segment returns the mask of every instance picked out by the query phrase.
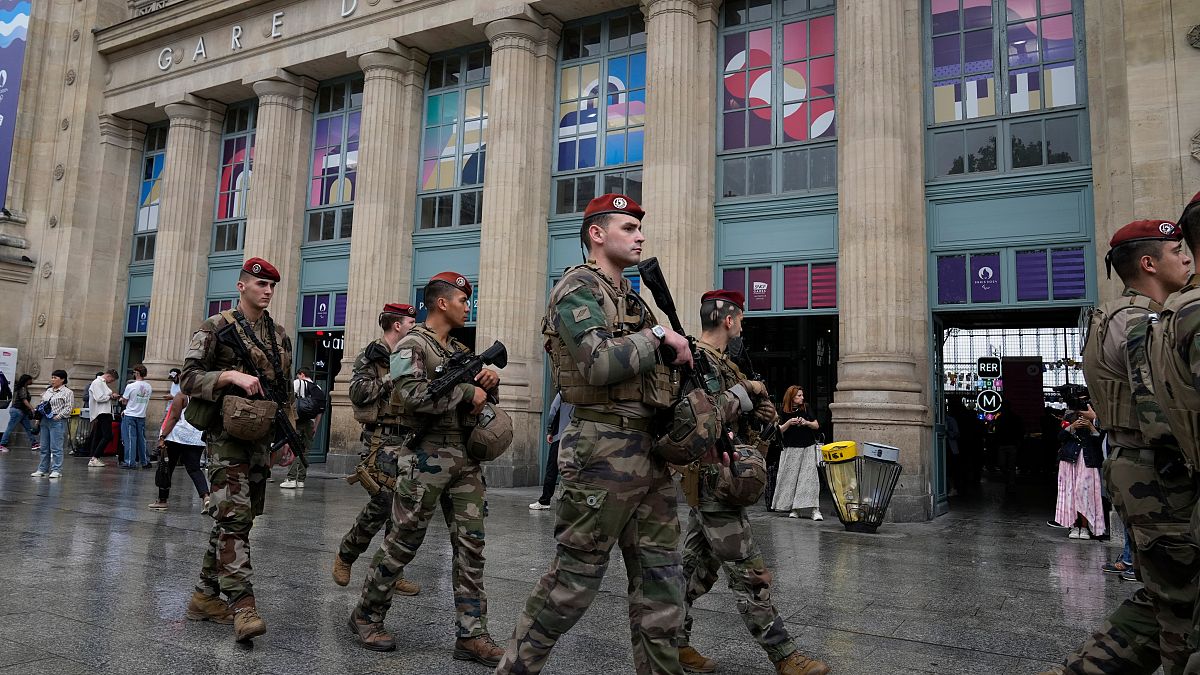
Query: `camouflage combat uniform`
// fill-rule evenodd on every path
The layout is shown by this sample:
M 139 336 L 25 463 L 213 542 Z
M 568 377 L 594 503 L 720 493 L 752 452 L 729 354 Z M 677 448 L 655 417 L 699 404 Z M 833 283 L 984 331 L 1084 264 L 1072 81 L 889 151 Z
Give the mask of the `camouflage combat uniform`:
M 1200 275 L 1192 275 L 1185 286 L 1167 299 L 1158 323 L 1152 325 L 1150 331 L 1150 362 L 1155 394 L 1178 441 L 1186 461 L 1193 472 L 1200 466 L 1200 362 Z M 1186 674 L 1200 673 L 1200 601 L 1194 610 L 1188 647 L 1192 653 L 1187 665 Z M 1200 542 L 1200 504 L 1196 504 L 1192 510 L 1190 528 L 1193 542 Z
M 753 538 L 750 524 L 744 507 L 725 504 L 714 497 L 717 477 L 716 467 L 712 465 L 699 465 L 698 504 L 691 509 L 683 550 L 683 563 L 686 582 L 686 616 L 681 647 L 688 645 L 693 622 L 691 608 L 695 600 L 709 592 L 718 579 L 718 570 L 724 568 L 737 600 L 737 607 L 748 630 L 763 648 L 772 662 L 779 662 L 796 650 L 782 619 L 773 605 L 771 597 L 771 575 Z M 708 388 L 714 395 L 733 387 L 746 378 L 724 353 L 702 341 L 700 345 L 702 358 L 706 358 L 720 379 Z M 736 423 L 728 427 L 737 434 Z M 726 415 L 727 420 L 737 419 Z
M 457 352 L 469 349 L 453 338 L 448 348 L 423 324 L 417 326 L 398 343 L 393 369 L 394 387 L 389 396 L 399 410 L 398 421 L 407 429 L 418 429 L 431 422 L 431 427 L 415 451 L 403 446 L 397 447 L 398 476 L 391 507 L 391 526 L 385 537 L 379 559 L 366 578 L 356 614 L 361 621 L 382 623 L 391 603 L 396 581 L 401 577 L 405 566 L 414 558 L 424 538 L 430 518 L 444 494 L 448 494 L 453 506 L 453 524 L 449 530 L 453 551 L 453 579 L 458 638 L 471 638 L 487 634 L 486 598 L 483 581 L 484 550 L 485 486 L 480 465 L 466 455 L 465 442 L 475 420 L 459 408 L 470 404 L 475 392 L 474 384 L 462 383 L 440 400 L 428 400 L 427 389 L 436 368 Z
M 224 429 L 218 416 L 216 423 L 205 431 L 204 436 L 211 458 L 208 466 L 214 522 L 196 591 L 209 597 L 226 596 L 231 607 L 253 605 L 252 570 L 249 552 L 249 535 L 255 517 L 264 511 L 266 480 L 270 473 L 270 447 L 275 437 L 274 429 L 256 442 L 233 438 Z M 193 400 L 216 402 L 226 393 L 241 394 L 240 390 L 217 389 L 217 379 L 226 370 L 247 371 L 232 349 L 218 342 L 217 333 L 230 324 L 223 313 L 208 318 L 195 332 L 184 360 L 180 381 L 181 390 Z M 273 390 L 287 392 L 291 401 L 291 383 L 292 343 L 282 328 L 264 311 L 263 316 L 252 326 L 254 334 L 268 353 L 249 342 L 246 346 Z
M 611 280 L 593 263 L 569 269 L 551 292 L 543 327 L 555 382 L 565 401 L 576 406 L 572 421 L 561 438 L 559 460 L 561 483 L 555 528 L 558 549 L 548 572 L 541 578 L 527 602 L 496 673 L 540 673 L 556 641 L 575 624 L 592 602 L 605 575 L 612 547 L 620 546 L 627 569 L 629 616 L 636 672 L 682 674 L 678 659 L 677 637 L 683 621 L 683 574 L 677 546 L 679 533 L 675 488 L 665 463 L 652 453 L 651 420 L 656 410 L 670 405 L 674 397 L 673 373 L 658 357 L 656 339 L 637 332 L 655 325 L 655 319 L 625 279 Z
M 1189 532 L 1189 521 L 1197 496 L 1196 484 L 1187 469 L 1161 408 L 1155 399 L 1148 372 L 1147 332 L 1152 314 L 1161 310 L 1161 305 L 1128 287 L 1122 297 L 1103 305 L 1094 315 L 1084 350 L 1084 370 L 1100 424 L 1108 431 L 1109 457 L 1104 466 L 1105 479 L 1115 508 L 1134 538 L 1134 564 L 1144 585 L 1110 615 L 1105 625 L 1063 663 L 1067 671 L 1074 673 L 1151 673 L 1161 664 L 1168 675 L 1182 673 L 1189 654 L 1186 642 L 1190 632 L 1197 588 L 1195 578 L 1200 569 L 1200 554 Z

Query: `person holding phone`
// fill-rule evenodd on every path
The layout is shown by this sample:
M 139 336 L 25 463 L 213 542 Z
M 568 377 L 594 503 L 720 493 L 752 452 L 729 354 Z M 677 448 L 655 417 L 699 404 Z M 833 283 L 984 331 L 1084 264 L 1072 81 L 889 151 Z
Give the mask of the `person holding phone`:
M 817 470 L 820 448 L 817 438 L 820 424 L 807 405 L 802 387 L 793 385 L 788 388 L 784 397 L 779 428 L 782 434 L 784 449 L 781 454 L 774 497 L 771 506 L 773 511 L 789 511 L 789 517 L 799 518 L 808 510 L 813 521 L 823 520 L 819 505 L 820 482 Z

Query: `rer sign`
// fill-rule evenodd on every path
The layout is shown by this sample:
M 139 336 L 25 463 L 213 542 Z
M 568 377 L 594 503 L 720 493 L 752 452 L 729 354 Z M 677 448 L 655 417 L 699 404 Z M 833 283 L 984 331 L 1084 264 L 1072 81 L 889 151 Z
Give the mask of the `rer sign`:
M 977 362 L 978 377 L 985 379 L 995 379 L 1000 377 L 1001 373 L 1001 359 L 994 357 L 980 357 Z

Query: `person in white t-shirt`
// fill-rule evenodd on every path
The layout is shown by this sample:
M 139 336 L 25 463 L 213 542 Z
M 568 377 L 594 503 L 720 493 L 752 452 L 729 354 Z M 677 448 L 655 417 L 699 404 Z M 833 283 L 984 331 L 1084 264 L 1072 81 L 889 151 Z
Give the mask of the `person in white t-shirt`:
M 110 388 L 119 375 L 115 369 L 108 369 L 96 377 L 88 388 L 88 406 L 91 423 L 88 448 L 91 457 L 88 467 L 102 467 L 107 466 L 100 458 L 113 437 L 112 423 L 113 401 L 120 397 Z
M 145 380 L 147 370 L 144 365 L 138 364 L 132 368 L 136 380 L 127 385 L 120 399 L 125 408 L 122 419 L 121 430 L 124 453 L 122 466 L 126 468 L 147 468 L 151 466 L 147 453 L 145 433 L 145 423 L 148 405 L 152 395 L 152 388 Z

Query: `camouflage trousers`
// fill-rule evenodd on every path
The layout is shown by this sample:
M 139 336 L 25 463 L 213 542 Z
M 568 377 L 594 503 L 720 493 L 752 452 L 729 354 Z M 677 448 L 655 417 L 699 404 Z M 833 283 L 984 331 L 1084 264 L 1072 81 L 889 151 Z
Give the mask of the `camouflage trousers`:
M 684 645 L 689 643 L 693 622 L 691 608 L 695 600 L 709 592 L 718 579 L 718 571 L 724 567 L 730 586 L 737 599 L 737 607 L 748 630 L 765 651 L 772 662 L 782 661 L 796 649 L 781 618 L 773 605 L 771 595 L 771 572 L 767 569 L 752 535 L 751 526 L 743 508 L 729 507 L 713 502 L 700 501 L 700 508 L 692 508 L 683 548 L 683 569 L 686 581 L 686 616 L 682 636 Z
M 268 440 L 250 442 L 232 438 L 222 432 L 207 443 L 211 459 L 208 469 L 211 488 L 210 502 L 214 521 L 196 590 L 210 597 L 225 595 L 231 605 L 253 599 L 252 574 L 249 544 L 249 535 L 255 517 L 264 512 L 266 480 L 270 473 Z
M 424 441 L 415 452 L 402 448 L 398 457 L 399 475 L 392 500 L 391 526 L 384 539 L 378 561 L 367 575 L 357 610 L 359 617 L 372 622 L 383 622 L 392 601 L 395 581 L 402 577 L 404 568 L 415 556 L 426 534 L 430 519 L 443 496 L 448 495 L 452 505 L 453 523 L 448 523 L 453 551 L 452 571 L 457 620 L 457 636 L 474 637 L 487 633 L 487 612 L 483 578 L 484 556 L 484 521 L 486 514 L 485 485 L 479 464 L 466 456 L 464 448 Z
M 1104 625 L 1063 663 L 1067 672 L 1083 674 L 1152 673 L 1161 664 L 1166 675 L 1183 674 L 1190 654 L 1187 642 L 1192 629 L 1197 589 L 1196 581 L 1200 568 L 1200 550 L 1190 532 L 1190 519 L 1197 500 L 1197 483 L 1176 461 L 1175 470 L 1160 472 L 1171 452 L 1116 448 L 1105 463 L 1104 474 L 1113 503 L 1133 536 L 1135 566 L 1144 585 L 1110 615 Z
M 579 620 L 596 596 L 608 566 L 611 548 L 620 545 L 628 577 L 629 618 L 635 671 L 641 675 L 654 674 L 682 675 L 678 657 L 678 635 L 683 623 L 683 573 L 677 548 L 679 533 L 675 487 L 663 462 L 651 455 L 651 435 L 595 422 L 574 420 L 561 438 L 559 461 L 561 483 L 555 528 L 557 555 L 528 600 L 497 670 L 496 675 L 541 673 L 556 641 Z

